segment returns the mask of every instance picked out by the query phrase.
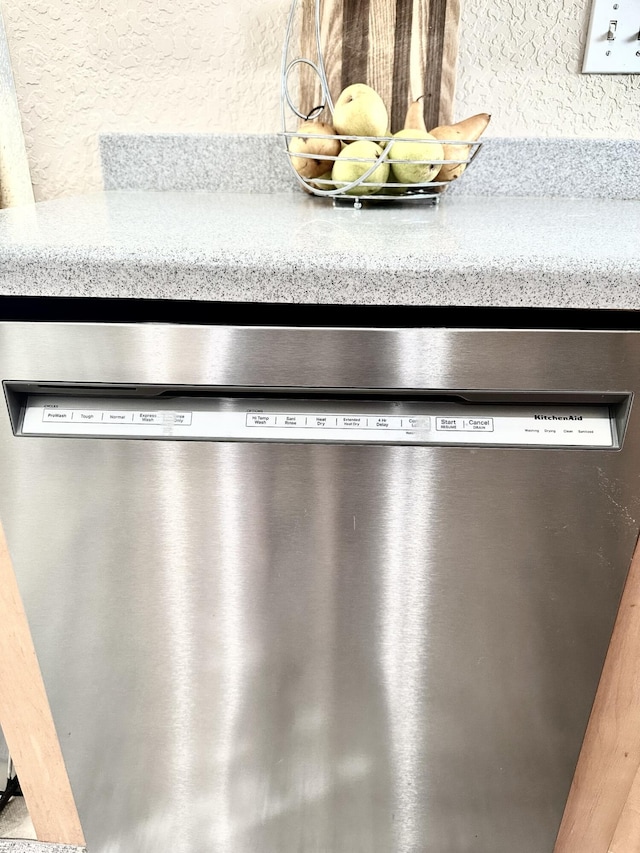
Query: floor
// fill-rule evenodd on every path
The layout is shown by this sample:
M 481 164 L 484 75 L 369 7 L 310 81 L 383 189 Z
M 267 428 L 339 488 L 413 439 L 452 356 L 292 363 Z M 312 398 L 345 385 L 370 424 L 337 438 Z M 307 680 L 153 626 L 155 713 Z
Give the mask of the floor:
M 0 838 L 30 839 L 35 840 L 36 835 L 25 804 L 23 797 L 14 797 L 0 815 Z

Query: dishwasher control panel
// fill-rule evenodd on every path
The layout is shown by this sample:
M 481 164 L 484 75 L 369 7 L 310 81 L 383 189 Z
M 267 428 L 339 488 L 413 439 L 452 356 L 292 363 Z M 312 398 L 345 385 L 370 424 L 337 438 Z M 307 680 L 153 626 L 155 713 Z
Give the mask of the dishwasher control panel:
M 278 441 L 328 443 L 521 446 L 597 448 L 615 448 L 619 446 L 615 418 L 609 405 L 504 404 L 399 400 L 326 400 L 298 398 L 218 397 L 133 398 L 49 396 L 32 394 L 25 397 L 17 430 L 17 435 L 108 438 L 240 441 Z

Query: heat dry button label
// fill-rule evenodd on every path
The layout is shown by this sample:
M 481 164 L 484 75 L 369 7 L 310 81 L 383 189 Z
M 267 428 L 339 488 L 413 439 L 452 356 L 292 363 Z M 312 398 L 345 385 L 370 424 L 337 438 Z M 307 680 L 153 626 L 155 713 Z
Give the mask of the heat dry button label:
M 335 416 L 323 415 L 314 415 L 316 414 L 307 416 L 307 426 L 314 428 L 328 428 L 336 426 L 337 422 L 337 418 Z

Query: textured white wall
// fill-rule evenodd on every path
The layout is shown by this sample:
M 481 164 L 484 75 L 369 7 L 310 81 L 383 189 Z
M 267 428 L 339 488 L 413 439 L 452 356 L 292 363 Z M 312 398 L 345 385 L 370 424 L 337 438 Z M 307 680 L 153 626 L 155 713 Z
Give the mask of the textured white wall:
M 271 132 L 279 130 L 279 65 L 289 0 L 3 0 L 6 27 L 36 195 L 40 199 L 97 189 L 101 186 L 96 135 L 101 131 L 134 131 Z M 461 44 L 458 77 L 457 117 L 485 110 L 493 114 L 492 135 L 640 137 L 639 106 L 640 76 L 580 76 L 579 72 L 590 0 L 564 0 L 559 4 L 538 0 L 462 0 Z

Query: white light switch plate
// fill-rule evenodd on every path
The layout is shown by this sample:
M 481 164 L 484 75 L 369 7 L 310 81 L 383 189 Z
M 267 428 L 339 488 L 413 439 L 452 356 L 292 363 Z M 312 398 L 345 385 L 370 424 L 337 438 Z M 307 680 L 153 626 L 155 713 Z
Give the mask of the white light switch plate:
M 582 73 L 640 73 L 640 0 L 592 0 L 591 14 Z

